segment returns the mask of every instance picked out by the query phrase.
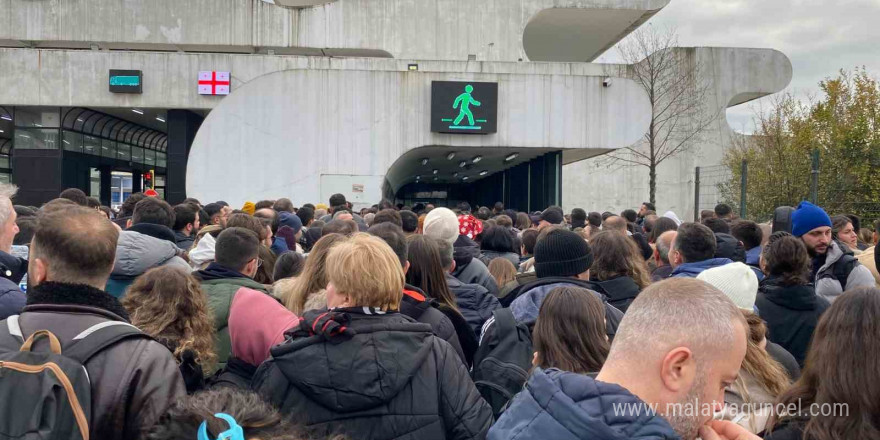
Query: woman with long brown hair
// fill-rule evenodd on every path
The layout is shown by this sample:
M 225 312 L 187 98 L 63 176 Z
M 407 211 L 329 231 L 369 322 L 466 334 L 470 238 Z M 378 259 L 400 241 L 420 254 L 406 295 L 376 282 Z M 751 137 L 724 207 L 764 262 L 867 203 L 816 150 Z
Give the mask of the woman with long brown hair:
M 725 390 L 725 408 L 724 419 L 733 421 L 756 434 L 763 431 L 772 412 L 772 406 L 775 401 L 792 383 L 784 367 L 772 358 L 765 349 L 767 342 L 767 327 L 759 316 L 752 312 L 743 310 L 743 314 L 749 326 L 749 337 L 747 341 L 747 352 L 735 383 Z
M 280 284 L 275 287 L 274 292 L 275 296 L 279 297 L 287 308 L 299 317 L 307 309 L 326 307 L 326 299 L 324 293 L 328 281 L 326 274 L 326 258 L 332 248 L 338 244 L 347 240 L 346 236 L 339 234 L 328 234 L 320 239 L 311 250 L 302 273 L 291 283 Z
M 640 291 L 650 284 L 650 276 L 644 259 L 635 242 L 625 235 L 614 231 L 604 231 L 590 237 L 590 245 L 594 255 L 594 261 L 590 269 L 590 281 L 596 286 L 596 290 L 606 295 L 609 303 L 625 313 L 628 307 L 634 300 Z
M 208 307 L 206 297 L 197 279 L 179 268 L 165 266 L 152 269 L 136 279 L 121 302 L 130 315 L 131 323 L 169 348 L 180 365 L 180 369 L 186 384 L 188 394 L 192 393 L 204 387 L 204 371 L 212 371 L 215 361 L 213 316 Z
M 880 368 L 880 325 L 877 318 L 880 314 L 880 288 L 858 288 L 846 292 L 837 298 L 821 318 L 814 334 L 801 378 L 779 398 L 779 407 L 793 405 L 802 412 L 777 414 L 770 421 L 765 440 L 795 440 L 880 439 L 880 382 L 876 379 Z
M 604 363 L 610 348 L 606 333 L 605 310 L 601 301 L 587 289 L 571 286 L 554 288 L 542 302 L 537 320 L 532 333 L 535 353 L 534 365 L 543 369 L 553 368 L 581 374 L 585 374 L 598 372 Z

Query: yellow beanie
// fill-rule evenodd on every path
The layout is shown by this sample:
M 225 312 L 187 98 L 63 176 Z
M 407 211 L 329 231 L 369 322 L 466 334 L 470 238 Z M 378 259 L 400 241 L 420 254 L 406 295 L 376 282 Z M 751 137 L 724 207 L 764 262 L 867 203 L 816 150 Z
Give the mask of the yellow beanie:
M 242 210 L 252 216 L 255 212 L 255 204 L 252 202 L 247 201 L 249 202 L 245 202 L 243 208 L 242 206 Z
M 326 204 L 320 203 L 315 206 L 316 211 L 317 210 L 322 209 L 327 210 L 328 208 L 328 206 Z

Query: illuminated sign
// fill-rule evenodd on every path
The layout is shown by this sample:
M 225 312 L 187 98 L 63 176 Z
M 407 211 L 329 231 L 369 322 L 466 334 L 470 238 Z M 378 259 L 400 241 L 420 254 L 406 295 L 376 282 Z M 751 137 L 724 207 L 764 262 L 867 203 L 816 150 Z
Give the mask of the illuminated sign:
M 109 77 L 109 91 L 113 93 L 133 93 L 138 94 L 142 93 L 142 71 L 138 70 L 110 70 Z
M 431 117 L 431 131 L 443 133 L 476 134 L 487 134 L 496 132 L 497 118 L 498 83 L 464 82 L 433 81 L 432 86 Z
M 208 71 L 200 71 L 198 77 L 198 93 L 201 95 L 228 95 L 230 92 L 230 72 Z

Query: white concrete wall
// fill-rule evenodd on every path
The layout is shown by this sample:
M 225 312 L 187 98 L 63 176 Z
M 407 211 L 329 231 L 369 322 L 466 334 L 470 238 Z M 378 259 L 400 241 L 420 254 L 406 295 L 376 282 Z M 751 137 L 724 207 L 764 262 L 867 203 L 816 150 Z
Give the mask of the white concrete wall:
M 322 49 L 350 49 L 388 54 L 397 58 L 440 60 L 466 60 L 473 54 L 480 61 L 515 61 L 528 59 L 523 48 L 524 31 L 532 19 L 544 10 L 561 8 L 589 13 L 572 15 L 576 20 L 542 20 L 530 28 L 538 41 L 533 47 L 541 48 L 542 32 L 553 36 L 545 57 L 538 48 L 535 59 L 550 61 L 590 61 L 626 35 L 629 31 L 664 7 L 670 0 L 339 0 L 300 9 L 288 9 L 258 0 L 0 0 L 0 44 L 34 44 L 38 47 L 88 47 L 91 42 L 101 47 L 162 50 L 253 52 L 271 48 L 308 48 L 320 55 Z M 560 48 L 571 48 L 559 55 Z
M 438 62 L 425 64 L 418 72 L 394 71 L 382 68 L 387 64 L 396 65 L 396 60 L 361 60 L 359 66 L 349 65 L 344 69 L 322 68 L 289 70 L 266 75 L 248 83 L 223 100 L 208 116 L 198 133 L 191 150 L 187 176 L 187 194 L 205 200 L 223 199 L 235 205 L 254 199 L 289 197 L 297 204 L 323 200 L 322 175 L 329 174 L 360 176 L 383 176 L 398 157 L 413 148 L 430 145 L 454 147 L 457 152 L 492 147 L 517 148 L 597 148 L 620 147 L 635 142 L 646 129 L 649 116 L 648 96 L 631 80 L 618 79 L 612 88 L 603 87 L 602 66 L 528 63 L 487 63 L 477 72 L 473 63 Z M 480 136 L 430 133 L 431 80 L 497 81 L 499 85 L 498 133 Z
M 689 152 L 666 160 L 658 169 L 656 205 L 659 214 L 672 209 L 681 219 L 692 220 L 694 203 L 694 170 L 696 166 L 719 165 L 732 133 L 724 112 L 730 106 L 783 90 L 790 82 L 792 75 L 791 63 L 785 55 L 775 50 L 763 49 L 697 48 L 684 50 L 696 51 L 697 61 L 704 67 L 705 80 L 711 85 L 707 109 L 718 116 L 699 145 L 693 145 Z M 638 209 L 641 203 L 649 199 L 648 168 L 639 166 L 608 169 L 606 159 L 598 157 L 563 166 L 563 206 L 567 211 L 576 207 L 598 212 L 609 211 L 617 213 L 629 208 Z

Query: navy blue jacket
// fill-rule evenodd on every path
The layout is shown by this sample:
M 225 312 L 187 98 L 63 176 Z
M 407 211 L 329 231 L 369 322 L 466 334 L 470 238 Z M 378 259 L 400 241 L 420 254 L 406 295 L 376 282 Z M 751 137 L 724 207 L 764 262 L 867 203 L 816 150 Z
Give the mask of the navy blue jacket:
M 711 259 L 689 263 L 684 263 L 676 267 L 670 276 L 670 278 L 681 277 L 685 277 L 696 278 L 699 274 L 708 269 L 722 266 L 734 262 L 727 258 L 713 258 Z
M 588 376 L 551 369 L 547 370 L 535 369 L 523 391 L 514 397 L 509 407 L 490 430 L 487 439 L 492 440 L 516 440 L 539 439 L 568 440 L 593 439 L 611 440 L 638 439 L 679 439 L 678 435 L 664 418 L 652 412 L 646 404 L 622 387 L 594 380 Z

